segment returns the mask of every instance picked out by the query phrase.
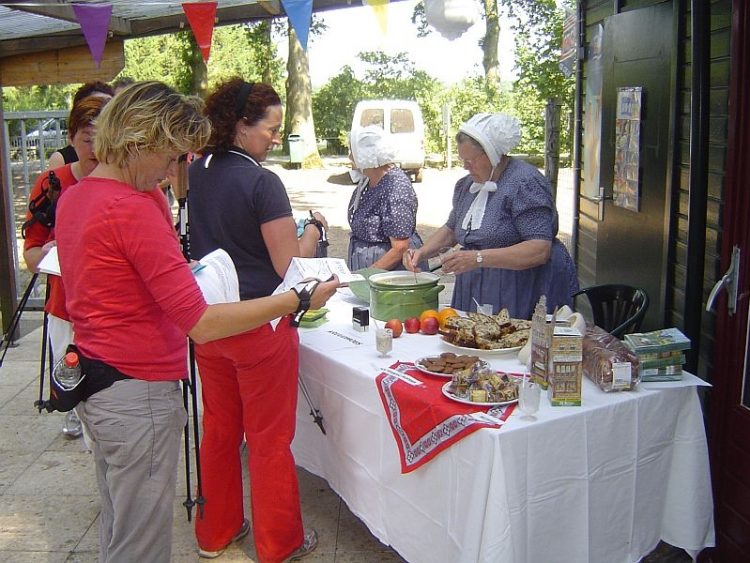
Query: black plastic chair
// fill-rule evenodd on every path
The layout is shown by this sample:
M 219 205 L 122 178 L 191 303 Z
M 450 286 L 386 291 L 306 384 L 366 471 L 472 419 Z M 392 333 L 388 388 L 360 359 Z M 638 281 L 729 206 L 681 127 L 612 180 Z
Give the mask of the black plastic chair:
M 584 295 L 588 298 L 593 316 L 594 324 L 607 331 L 614 336 L 621 339 L 626 333 L 635 332 L 639 329 L 649 305 L 649 297 L 644 289 L 634 287 L 622 284 L 602 284 L 581 289 L 574 297 Z

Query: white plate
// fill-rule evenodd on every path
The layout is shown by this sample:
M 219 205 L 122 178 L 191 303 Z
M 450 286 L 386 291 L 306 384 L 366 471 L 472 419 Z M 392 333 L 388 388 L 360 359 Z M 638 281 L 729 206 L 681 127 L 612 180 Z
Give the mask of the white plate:
M 429 375 L 438 377 L 451 379 L 453 374 L 448 374 L 437 372 L 430 371 L 420 365 L 423 361 L 428 359 L 429 357 L 418 358 L 414 363 L 415 367 L 420 371 Z M 482 364 L 481 368 L 491 368 L 491 365 L 485 361 L 480 359 L 481 364 Z
M 512 404 L 518 402 L 518 398 L 507 401 L 497 402 L 474 402 L 467 399 L 460 398 L 451 393 L 450 393 L 448 389 L 452 382 L 446 382 L 442 387 L 442 392 L 444 396 L 454 401 L 465 404 L 469 405 L 478 406 L 500 406 Z
M 442 340 L 445 345 L 452 349 L 459 350 L 463 353 L 466 353 L 474 355 L 479 355 L 483 354 L 488 355 L 504 355 L 517 352 L 523 347 L 521 346 L 506 348 L 494 349 L 488 350 L 466 347 L 456 345 L 446 340 L 443 336 Z

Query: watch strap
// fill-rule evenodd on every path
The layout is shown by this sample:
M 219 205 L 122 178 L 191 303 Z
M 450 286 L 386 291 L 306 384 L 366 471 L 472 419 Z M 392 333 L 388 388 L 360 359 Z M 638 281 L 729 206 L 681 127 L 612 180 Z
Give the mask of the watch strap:
M 320 281 L 321 280 L 307 280 L 299 283 L 292 287 L 299 300 L 299 304 L 292 316 L 291 321 L 291 325 L 297 327 L 299 325 L 303 315 L 309 310 L 311 303 L 311 298 Z

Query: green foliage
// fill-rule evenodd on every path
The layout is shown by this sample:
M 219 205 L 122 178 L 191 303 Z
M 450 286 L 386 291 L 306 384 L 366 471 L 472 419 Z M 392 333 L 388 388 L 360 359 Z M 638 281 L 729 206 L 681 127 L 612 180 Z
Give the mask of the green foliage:
M 516 48 L 516 67 L 520 73 L 514 87 L 514 105 L 524 125 L 524 137 L 519 150 L 542 153 L 544 149 L 544 110 L 547 100 L 554 98 L 561 105 L 560 152 L 571 152 L 572 140 L 567 118 L 573 110 L 574 92 L 574 79 L 565 77 L 559 69 L 559 59 L 564 16 L 564 11 L 557 8 L 555 0 L 501 0 L 506 6 L 510 15 L 515 21 L 514 25 Z
M 27 87 L 2 87 L 3 105 L 3 110 L 7 112 L 14 111 L 26 111 L 44 109 L 60 109 L 67 110 L 74 94 L 76 90 L 80 85 L 74 85 L 58 86 L 38 85 Z

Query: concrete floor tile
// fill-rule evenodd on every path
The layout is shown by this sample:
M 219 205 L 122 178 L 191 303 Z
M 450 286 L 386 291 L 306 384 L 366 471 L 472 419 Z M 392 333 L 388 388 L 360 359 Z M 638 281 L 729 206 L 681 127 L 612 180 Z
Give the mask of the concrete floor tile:
M 39 368 L 39 361 L 21 361 L 9 362 L 7 357 L 0 371 L 0 382 L 6 386 L 17 386 L 19 390 L 35 382 L 38 384 Z
M 19 394 L 20 390 L 18 385 L 8 385 L 2 384 L 2 379 L 0 376 L 0 412 L 2 412 L 1 410 L 8 401 L 12 400 L 15 396 Z
M 98 563 L 98 551 L 81 551 L 83 552 L 76 551 L 68 556 L 65 563 Z
M 338 552 L 336 556 L 336 563 L 406 563 L 406 560 L 399 556 L 395 551 L 383 552 L 361 551 L 363 552 L 350 552 L 346 553 Z
M 57 417 L 48 417 L 42 414 L 20 415 L 8 415 L 0 414 L 0 427 L 4 429 L 0 433 L 0 451 L 11 451 L 15 454 L 41 452 L 47 449 L 60 432 L 61 422 Z
M 99 509 L 98 497 L 94 496 L 85 497 L 45 498 L 36 495 L 30 496 L 14 496 L 4 495 L 0 508 L 0 551 L 60 552 L 73 551 L 96 517 Z
M 69 556 L 69 552 L 49 552 L 45 551 L 41 552 L 17 551 L 4 551 L 0 550 L 0 560 L 4 563 L 62 563 L 66 562 Z
M 38 381 L 33 381 L 29 383 L 18 385 L 19 390 L 13 398 L 2 406 L 0 414 L 9 415 L 43 416 L 49 418 L 59 419 L 61 424 L 65 413 L 54 412 L 48 413 L 45 409 L 40 413 L 35 403 L 39 398 L 39 388 Z M 49 393 L 48 387 L 45 384 L 45 389 L 43 395 L 43 400 L 48 399 Z
M 96 496 L 98 493 L 92 456 L 83 452 L 44 451 L 5 492 L 5 496 L 25 496 L 38 495 L 42 498 L 53 499 L 60 499 L 63 504 L 70 496 Z
M 21 454 L 7 450 L 0 450 L 0 496 L 4 494 L 13 483 L 18 479 L 22 477 L 24 473 L 35 460 L 41 455 L 37 452 Z

